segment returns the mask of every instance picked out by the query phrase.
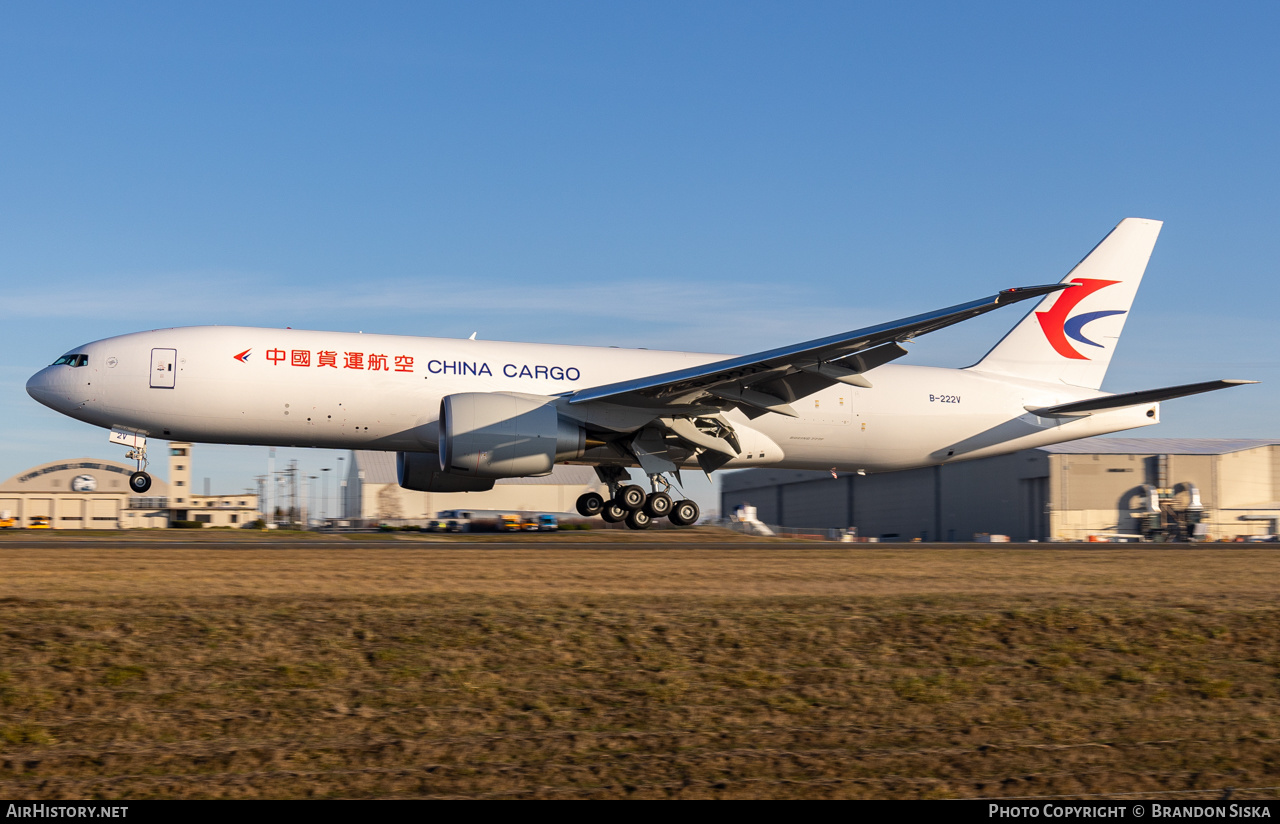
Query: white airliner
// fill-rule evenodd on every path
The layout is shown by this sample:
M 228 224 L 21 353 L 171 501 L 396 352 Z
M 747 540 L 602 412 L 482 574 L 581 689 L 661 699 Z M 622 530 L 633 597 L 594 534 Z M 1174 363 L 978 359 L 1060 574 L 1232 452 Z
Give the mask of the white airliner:
M 39 402 L 76 419 L 110 429 L 110 441 L 129 447 L 139 466 L 130 483 L 135 492 L 147 491 L 146 438 L 201 442 L 397 451 L 400 485 L 422 491 L 486 491 L 500 478 L 545 475 L 559 462 L 594 465 L 611 498 L 590 493 L 577 500 L 580 513 L 642 529 L 661 516 L 680 526 L 696 522 L 698 506 L 667 493 L 683 468 L 714 470 L 764 466 L 855 471 L 888 471 L 967 460 L 1158 423 L 1160 401 L 1253 381 L 1221 380 L 1116 395 L 1098 391 L 1161 227 L 1159 220 L 1125 219 L 1058 284 L 1011 289 L 974 301 L 883 324 L 744 356 L 240 327 L 196 327 L 155 330 L 107 338 L 71 350 L 28 380 L 27 392 Z M 889 364 L 906 353 L 902 343 L 1008 304 L 1042 299 L 980 362 L 963 370 Z M 626 483 L 630 466 L 647 474 L 652 491 Z

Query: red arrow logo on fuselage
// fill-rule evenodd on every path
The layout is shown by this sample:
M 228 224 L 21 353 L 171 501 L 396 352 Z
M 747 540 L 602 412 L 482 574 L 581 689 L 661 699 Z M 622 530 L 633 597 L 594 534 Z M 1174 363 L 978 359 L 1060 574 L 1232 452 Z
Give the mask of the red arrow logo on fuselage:
M 251 348 L 246 350 L 233 356 L 233 358 L 243 363 L 247 363 L 247 360 L 251 352 Z

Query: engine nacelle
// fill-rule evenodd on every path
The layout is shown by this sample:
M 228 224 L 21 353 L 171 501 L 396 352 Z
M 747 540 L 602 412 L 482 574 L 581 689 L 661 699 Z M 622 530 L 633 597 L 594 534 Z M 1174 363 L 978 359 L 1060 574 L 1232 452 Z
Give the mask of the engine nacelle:
M 585 450 L 585 431 L 578 423 L 561 417 L 551 397 L 510 393 L 459 393 L 442 398 L 440 413 L 440 470 L 473 478 L 500 478 L 548 475 L 557 461 L 580 457 Z
M 415 453 L 397 452 L 397 475 L 399 485 L 405 489 L 428 492 L 480 492 L 492 490 L 495 481 L 474 477 L 467 477 L 441 471 L 437 456 L 429 453 Z

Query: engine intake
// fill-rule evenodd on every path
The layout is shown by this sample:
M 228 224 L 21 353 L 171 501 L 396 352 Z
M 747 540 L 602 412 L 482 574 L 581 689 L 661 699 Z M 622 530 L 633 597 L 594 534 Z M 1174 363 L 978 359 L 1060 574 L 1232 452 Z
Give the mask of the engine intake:
M 437 456 L 430 453 L 415 453 L 397 452 L 397 476 L 399 485 L 405 489 L 428 492 L 480 492 L 492 490 L 494 484 L 493 480 L 462 476 L 442 471 L 439 467 Z
M 580 457 L 585 450 L 585 431 L 577 423 L 561 417 L 551 397 L 511 393 L 459 393 L 442 398 L 440 413 L 440 470 L 474 478 L 502 478 L 547 475 L 552 471 L 556 462 Z

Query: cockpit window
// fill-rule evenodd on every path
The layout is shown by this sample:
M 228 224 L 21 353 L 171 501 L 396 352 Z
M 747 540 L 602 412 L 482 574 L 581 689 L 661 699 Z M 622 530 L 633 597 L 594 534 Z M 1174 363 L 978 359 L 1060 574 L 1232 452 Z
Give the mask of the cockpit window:
M 66 365 L 74 367 L 86 366 L 88 362 L 88 356 L 84 354 L 73 354 L 69 355 L 65 355 L 56 360 L 53 365 Z

